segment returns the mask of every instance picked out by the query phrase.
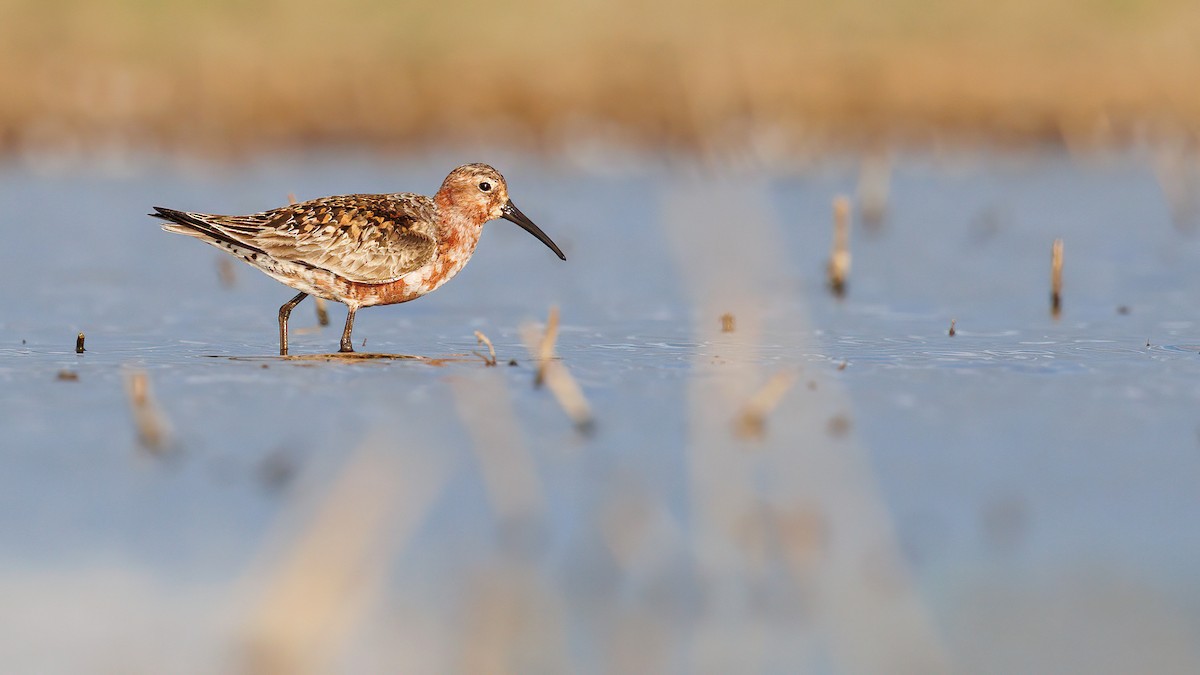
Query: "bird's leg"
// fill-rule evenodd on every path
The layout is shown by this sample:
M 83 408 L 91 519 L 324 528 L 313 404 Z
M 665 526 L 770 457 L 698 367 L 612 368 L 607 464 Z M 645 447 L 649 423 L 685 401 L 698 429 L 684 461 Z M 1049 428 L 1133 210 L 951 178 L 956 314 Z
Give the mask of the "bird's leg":
M 279 311 L 279 319 L 280 355 L 285 357 L 288 353 L 288 329 L 287 325 L 292 309 L 308 296 L 308 293 L 301 292 L 282 306 Z
M 352 306 L 348 306 L 348 312 L 344 330 L 342 335 L 339 352 L 348 353 L 354 352 L 352 344 L 351 336 L 356 308 Z

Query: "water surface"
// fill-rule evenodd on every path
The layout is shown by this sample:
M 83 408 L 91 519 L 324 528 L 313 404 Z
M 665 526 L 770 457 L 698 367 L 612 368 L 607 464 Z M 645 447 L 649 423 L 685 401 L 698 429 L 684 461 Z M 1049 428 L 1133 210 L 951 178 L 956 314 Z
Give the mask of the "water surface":
M 144 214 L 153 205 L 239 214 L 330 193 L 435 189 L 449 167 L 479 157 L 434 157 L 395 162 L 357 156 L 289 156 L 232 166 L 176 165 L 160 161 L 50 172 L 10 165 L 0 173 L 0 282 L 7 290 L 0 318 L 0 542 L 0 660 L 12 671 L 198 672 L 314 661 L 343 671 L 964 672 L 1194 672 L 1200 668 L 1200 538 L 1194 536 L 1200 471 L 1200 273 L 1198 237 L 1175 222 L 1148 162 L 1136 155 L 1090 164 L 1051 152 L 1029 156 L 902 157 L 894 162 L 885 222 L 854 225 L 849 295 L 835 300 L 823 287 L 833 196 L 856 192 L 857 165 L 839 159 L 786 170 L 708 172 L 654 164 L 593 167 L 496 158 L 515 200 L 568 254 L 566 264 L 511 224 L 489 224 L 472 263 L 446 287 L 414 303 L 359 312 L 354 335 L 367 351 L 456 358 L 440 365 L 411 360 L 332 363 L 275 360 L 277 308 L 294 293 L 239 262 L 232 285 L 222 284 L 217 250 L 162 232 Z M 596 433 L 581 435 L 534 377 L 519 327 L 543 319 L 552 304 L 563 312 L 557 352 L 588 396 Z M 797 377 L 757 440 L 737 436 L 733 421 L 754 392 L 780 371 Z M 153 452 L 140 444 L 125 385 L 132 371 L 145 371 L 169 437 Z M 310 300 L 293 312 L 293 353 L 336 350 L 343 312 L 331 305 L 333 326 L 318 329 Z M 1058 320 L 1048 314 L 1050 245 L 1065 239 L 1065 308 Z M 490 369 L 473 355 L 476 329 L 491 337 L 502 365 Z M 87 353 L 73 353 L 76 332 L 87 332 Z M 719 316 L 729 312 L 737 330 L 721 333 Z

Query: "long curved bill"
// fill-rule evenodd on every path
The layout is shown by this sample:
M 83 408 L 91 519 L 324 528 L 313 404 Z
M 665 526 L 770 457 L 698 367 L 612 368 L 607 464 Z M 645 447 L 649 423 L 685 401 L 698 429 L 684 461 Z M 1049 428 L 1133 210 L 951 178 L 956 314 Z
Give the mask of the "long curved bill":
M 566 257 L 555 243 L 536 225 L 516 207 L 510 199 L 502 208 L 502 217 L 505 219 L 515 223 L 534 236 L 552 250 L 560 259 L 565 261 Z

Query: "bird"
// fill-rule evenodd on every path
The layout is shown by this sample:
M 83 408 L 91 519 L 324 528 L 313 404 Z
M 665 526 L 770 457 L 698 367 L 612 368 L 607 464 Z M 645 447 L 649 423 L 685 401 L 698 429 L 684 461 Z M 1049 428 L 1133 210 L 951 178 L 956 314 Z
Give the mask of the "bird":
M 324 197 L 248 215 L 217 215 L 156 207 L 150 216 L 166 221 L 162 230 L 194 237 L 243 260 L 300 293 L 279 307 L 279 354 L 288 356 L 288 321 L 292 309 L 310 295 L 346 304 L 348 312 L 338 351 L 353 353 L 351 333 L 358 308 L 407 302 L 436 290 L 459 272 L 471 258 L 486 222 L 502 218 L 517 224 L 552 250 L 563 262 L 567 259 L 558 246 L 511 201 L 504 176 L 488 164 L 476 163 L 460 166 L 449 173 L 433 197 L 413 193 L 355 194 Z

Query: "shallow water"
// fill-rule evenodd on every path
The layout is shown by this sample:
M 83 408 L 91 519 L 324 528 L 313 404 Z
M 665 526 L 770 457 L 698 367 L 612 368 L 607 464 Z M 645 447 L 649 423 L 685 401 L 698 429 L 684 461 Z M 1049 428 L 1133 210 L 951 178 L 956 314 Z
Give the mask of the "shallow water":
M 497 160 L 517 204 L 563 247 L 566 264 L 509 223 L 490 224 L 471 264 L 447 286 L 413 304 L 360 311 L 354 335 L 364 350 L 452 360 L 284 361 L 276 358 L 275 312 L 293 292 L 239 262 L 232 287 L 221 285 L 217 250 L 160 231 L 144 214 L 151 205 L 245 213 L 327 193 L 434 189 L 460 156 L 393 162 L 355 156 L 284 157 L 228 167 L 148 162 L 54 173 L 10 165 L 0 173 L 0 283 L 8 290 L 0 317 L 0 542 L 0 661 L 16 671 L 206 672 L 322 662 L 339 671 L 900 672 L 1194 672 L 1200 668 L 1200 538 L 1193 533 L 1200 513 L 1200 326 L 1200 238 L 1174 222 L 1149 162 L 1133 155 L 1089 165 L 1049 152 L 1030 156 L 899 157 L 892 169 L 887 219 L 877 228 L 855 223 L 849 295 L 838 301 L 823 288 L 833 196 L 855 193 L 858 166 L 840 160 L 782 171 L 708 172 L 655 165 L 549 166 L 521 158 Z M 557 353 L 589 397 L 596 433 L 580 435 L 546 390 L 532 388 L 533 365 L 519 335 L 522 323 L 544 320 L 551 304 L 563 311 Z M 737 411 L 777 372 L 797 374 L 757 441 L 735 434 Z M 125 387 L 131 371 L 145 371 L 168 441 L 158 450 L 141 446 Z M 343 312 L 331 305 L 332 326 L 317 330 L 311 300 L 293 312 L 292 353 L 317 354 L 336 349 Z M 1050 243 L 1065 239 L 1064 314 L 1048 314 Z M 492 338 L 501 366 L 489 369 L 476 356 L 475 329 Z M 718 317 L 733 313 L 737 330 L 722 334 Z M 73 353 L 76 332 L 87 332 L 86 354 Z

